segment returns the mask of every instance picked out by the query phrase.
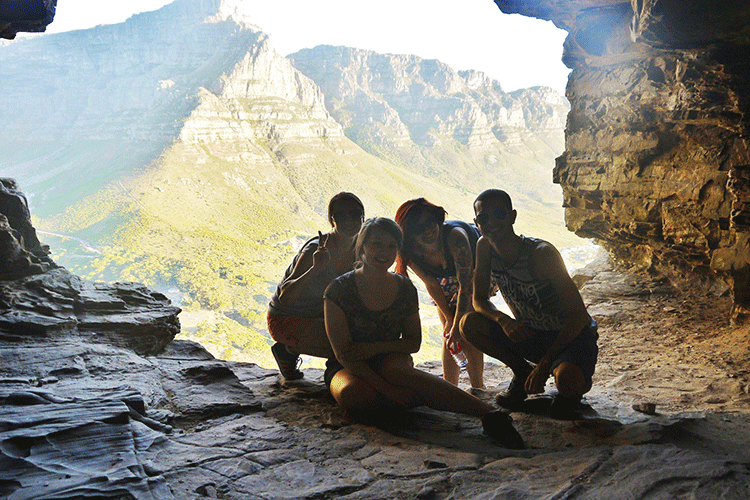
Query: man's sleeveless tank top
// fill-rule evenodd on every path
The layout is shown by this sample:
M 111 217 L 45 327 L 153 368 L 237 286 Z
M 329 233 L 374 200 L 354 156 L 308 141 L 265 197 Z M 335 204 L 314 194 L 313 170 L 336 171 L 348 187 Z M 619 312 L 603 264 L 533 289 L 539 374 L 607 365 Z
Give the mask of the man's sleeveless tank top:
M 514 317 L 526 326 L 539 330 L 555 331 L 563 328 L 564 315 L 558 295 L 550 282 L 538 280 L 531 272 L 530 268 L 532 252 L 543 240 L 521 236 L 522 244 L 518 258 L 509 268 L 504 267 L 500 261 L 499 256 L 492 249 L 491 258 L 491 272 L 497 283 L 504 299 L 513 313 Z

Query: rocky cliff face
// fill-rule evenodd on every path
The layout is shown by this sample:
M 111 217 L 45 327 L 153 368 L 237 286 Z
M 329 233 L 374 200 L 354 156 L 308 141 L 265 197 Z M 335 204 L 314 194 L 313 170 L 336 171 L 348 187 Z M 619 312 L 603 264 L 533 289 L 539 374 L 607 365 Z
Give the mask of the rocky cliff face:
M 1 178 L 0 183 L 0 315 L 0 328 L 4 340 L 21 341 L 27 338 L 68 339 L 73 335 L 127 348 L 144 355 L 161 352 L 179 331 L 178 308 L 170 306 L 167 298 L 137 283 L 117 283 L 113 285 L 87 282 L 59 267 L 49 257 L 47 248 L 42 246 L 37 239 L 26 200 L 13 179 Z
M 458 72 L 437 60 L 426 60 L 410 55 L 381 54 L 347 47 L 320 46 L 313 49 L 305 49 L 289 56 L 296 68 L 314 80 L 325 96 L 326 106 L 336 120 L 341 123 L 347 136 L 370 153 L 424 175 L 477 192 L 489 186 L 501 185 L 521 198 L 554 203 L 560 193 L 549 182 L 549 166 L 563 148 L 563 129 L 568 107 L 563 97 L 549 88 L 535 88 L 505 94 L 498 82 L 477 71 Z
M 623 264 L 664 273 L 678 283 L 700 285 L 697 293 L 721 293 L 729 286 L 734 298 L 733 319 L 744 322 L 750 312 L 750 251 L 747 215 L 750 155 L 748 147 L 748 124 L 750 51 L 748 47 L 750 8 L 746 3 L 653 0 L 641 1 L 555 1 L 495 0 L 501 10 L 549 20 L 570 33 L 565 43 L 564 62 L 573 69 L 566 92 L 572 108 L 567 122 L 565 153 L 558 159 L 554 178 L 564 189 L 567 226 L 581 236 L 596 238 Z
M 586 298 L 599 322 L 602 351 L 594 386 L 581 421 L 555 421 L 543 414 L 513 413 L 514 421 L 528 448 L 521 450 L 504 449 L 482 434 L 479 419 L 421 408 L 358 422 L 339 409 L 324 387 L 322 370 L 307 369 L 305 380 L 283 384 L 275 371 L 249 364 L 216 360 L 197 343 L 172 340 L 179 327 L 176 309 L 163 296 L 140 285 L 91 283 L 53 265 L 28 236 L 34 232 L 18 191 L 5 179 L 0 205 L 14 241 L 0 241 L 0 252 L 38 257 L 17 276 L 0 275 L 0 496 L 9 500 L 112 499 L 166 500 L 210 498 L 275 499 L 464 498 L 674 498 L 683 496 L 745 500 L 750 493 L 749 454 L 746 444 L 748 417 L 736 411 L 747 407 L 746 373 L 714 362 L 679 366 L 685 350 L 653 349 L 669 335 L 660 334 L 646 343 L 637 335 L 644 323 L 682 306 L 667 286 L 605 270 L 591 272 Z M 509 370 L 488 362 L 485 372 L 489 389 L 478 394 L 489 403 L 510 378 Z M 716 339 L 699 324 L 690 342 Z M 665 398 L 666 378 L 676 384 L 680 399 Z M 663 413 L 684 408 L 723 411 L 686 414 Z M 658 403 L 658 414 L 641 402 L 645 396 Z M 621 322 L 634 326 L 631 335 L 621 335 Z M 440 370 L 435 362 L 421 367 L 436 374 Z M 651 376 L 655 365 L 669 376 Z M 635 370 L 617 368 L 638 363 Z
M 262 34 L 237 7 L 241 2 L 225 0 L 179 0 L 155 12 L 136 15 L 125 23 L 17 41 L 0 50 L 0 78 L 3 82 L 3 119 L 0 125 L 0 146 L 6 153 L 0 163 L 0 172 L 22 181 L 38 216 L 48 216 L 60 212 L 80 199 L 150 163 L 179 135 L 184 120 L 195 107 L 199 88 L 214 85 L 226 70 L 243 59 Z

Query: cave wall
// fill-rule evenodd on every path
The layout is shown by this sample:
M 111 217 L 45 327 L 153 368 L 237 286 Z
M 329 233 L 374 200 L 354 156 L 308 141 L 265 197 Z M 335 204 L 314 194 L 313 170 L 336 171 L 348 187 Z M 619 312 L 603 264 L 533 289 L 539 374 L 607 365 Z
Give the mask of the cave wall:
M 567 227 L 580 236 L 597 240 L 624 267 L 658 273 L 694 293 L 732 293 L 734 305 L 730 317 L 739 324 L 750 319 L 750 159 L 747 112 L 750 100 L 750 3 L 703 0 L 495 0 L 501 11 L 547 20 L 570 33 L 564 45 L 563 62 L 572 69 L 566 92 L 571 105 L 566 127 L 566 149 L 554 168 L 554 181 L 563 188 Z
M 45 31 L 47 26 L 53 21 L 56 9 L 57 0 L 14 0 L 8 1 L 0 2 L 0 39 L 14 39 L 17 33 L 22 32 L 41 32 Z

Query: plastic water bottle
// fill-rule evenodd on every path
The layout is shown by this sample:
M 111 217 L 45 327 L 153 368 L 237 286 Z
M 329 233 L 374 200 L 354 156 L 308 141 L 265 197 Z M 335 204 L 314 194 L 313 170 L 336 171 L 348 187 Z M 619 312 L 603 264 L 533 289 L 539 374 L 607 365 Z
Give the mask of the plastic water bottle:
M 465 369 L 468 363 L 468 359 L 462 349 L 460 342 L 455 342 L 448 345 L 449 352 L 450 352 L 454 360 L 460 369 Z

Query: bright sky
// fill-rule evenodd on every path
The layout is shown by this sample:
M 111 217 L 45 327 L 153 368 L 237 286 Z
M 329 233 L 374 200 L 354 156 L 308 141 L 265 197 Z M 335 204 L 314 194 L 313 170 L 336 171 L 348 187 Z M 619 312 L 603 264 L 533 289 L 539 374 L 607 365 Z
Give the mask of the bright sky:
M 254 23 L 270 36 L 278 52 L 284 55 L 321 44 L 344 45 L 384 53 L 413 54 L 426 59 L 437 59 L 459 70 L 474 69 L 482 71 L 499 81 L 505 91 L 539 85 L 549 86 L 564 94 L 569 70 L 560 61 L 566 32 L 556 28 L 549 22 L 501 13 L 492 0 L 380 0 L 374 3 L 351 0 L 246 0 L 255 14 Z M 88 0 L 58 0 L 56 16 L 46 33 L 66 31 L 122 22 L 135 13 L 158 9 L 172 0 L 136 0 L 120 1 Z

